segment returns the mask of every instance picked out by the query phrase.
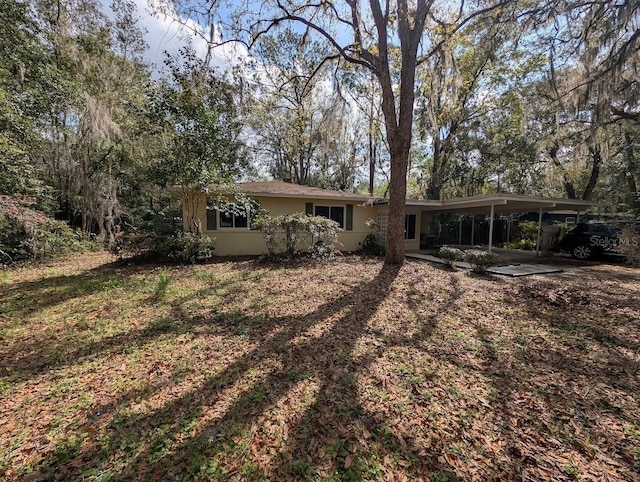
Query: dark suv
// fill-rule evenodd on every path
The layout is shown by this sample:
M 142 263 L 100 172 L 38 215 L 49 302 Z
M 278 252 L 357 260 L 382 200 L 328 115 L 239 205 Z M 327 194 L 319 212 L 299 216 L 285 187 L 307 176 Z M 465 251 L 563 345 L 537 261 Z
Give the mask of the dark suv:
M 564 235 L 560 242 L 560 249 L 569 253 L 574 257 L 578 259 L 589 259 L 604 255 L 610 255 L 621 256 L 617 249 L 621 241 L 620 239 L 621 227 L 616 225 L 601 223 L 578 223 L 575 227 Z M 640 224 L 633 225 L 636 232 L 640 233 Z

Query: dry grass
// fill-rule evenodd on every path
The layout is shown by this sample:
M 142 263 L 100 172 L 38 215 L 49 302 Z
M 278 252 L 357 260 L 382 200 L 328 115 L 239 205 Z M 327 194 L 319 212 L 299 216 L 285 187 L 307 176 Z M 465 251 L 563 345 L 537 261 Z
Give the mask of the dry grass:
M 640 272 L 623 266 L 595 266 L 562 276 L 523 280 L 477 277 L 408 261 L 401 269 L 383 268 L 380 261 L 351 257 L 326 265 L 266 266 L 247 261 L 226 261 L 195 267 L 124 267 L 109 263 L 108 255 L 94 253 L 46 266 L 0 272 L 0 478 L 35 480 L 521 480 L 640 480 Z

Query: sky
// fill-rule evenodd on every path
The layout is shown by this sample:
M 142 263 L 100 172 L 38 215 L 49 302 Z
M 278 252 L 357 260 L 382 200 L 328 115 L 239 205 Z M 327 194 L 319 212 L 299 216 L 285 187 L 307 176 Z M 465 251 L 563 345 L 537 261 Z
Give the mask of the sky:
M 170 16 L 156 15 L 152 14 L 147 0 L 133 0 L 137 8 L 137 15 L 141 24 L 146 31 L 145 39 L 149 47 L 145 55 L 148 62 L 155 66 L 156 71 L 162 68 L 165 50 L 171 54 L 175 53 L 182 47 L 190 43 L 199 56 L 205 57 L 207 50 L 207 43 L 201 35 L 193 34 L 194 29 L 199 31 L 207 38 L 209 32 L 202 32 L 201 27 L 191 20 L 185 20 L 181 22 L 175 20 L 175 15 Z M 224 70 L 228 69 L 233 64 L 248 57 L 247 51 L 242 45 L 228 44 L 214 49 L 212 64 Z M 150 0 L 154 2 L 158 0 Z

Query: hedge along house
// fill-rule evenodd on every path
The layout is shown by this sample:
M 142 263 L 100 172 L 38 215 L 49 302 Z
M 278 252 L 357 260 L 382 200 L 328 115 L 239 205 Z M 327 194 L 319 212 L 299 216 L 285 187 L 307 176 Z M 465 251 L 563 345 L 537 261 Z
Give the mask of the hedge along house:
M 388 218 L 388 200 L 364 195 L 304 186 L 283 181 L 251 182 L 238 184 L 238 189 L 248 197 L 258 202 L 261 208 L 273 216 L 303 212 L 312 215 L 322 216 L 335 220 L 343 230 L 339 234 L 339 249 L 346 251 L 356 251 L 366 235 L 372 233 L 372 229 L 366 224 L 369 219 L 375 220 L 378 226 L 377 233 L 385 242 Z M 542 198 L 500 194 L 447 200 L 408 200 L 406 204 L 405 227 L 405 250 L 416 250 L 420 249 L 420 240 L 426 237 L 435 238 L 439 235 L 438 215 L 445 213 L 464 215 L 488 215 L 490 221 L 489 250 L 491 250 L 493 222 L 495 215 L 538 211 L 541 220 L 542 212 L 552 212 L 558 210 L 572 210 L 579 214 L 592 205 L 585 201 Z M 261 232 L 250 229 L 250 221 L 247 216 L 227 214 L 214 208 L 214 201 L 204 193 L 191 191 L 183 202 L 183 226 L 186 231 L 193 231 L 196 225 L 201 226 L 202 233 L 216 238 L 216 255 L 255 255 L 267 253 L 267 248 Z M 173 188 L 175 194 L 181 193 L 180 188 Z

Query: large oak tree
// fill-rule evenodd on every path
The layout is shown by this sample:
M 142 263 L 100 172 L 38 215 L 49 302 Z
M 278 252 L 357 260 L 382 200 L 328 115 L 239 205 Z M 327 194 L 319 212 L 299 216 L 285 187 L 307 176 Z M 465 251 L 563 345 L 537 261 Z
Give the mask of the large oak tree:
M 386 263 L 399 265 L 404 259 L 405 208 L 407 175 L 413 128 L 416 75 L 419 65 L 439 51 L 447 38 L 454 34 L 474 18 L 500 11 L 502 16 L 518 3 L 512 0 L 494 0 L 454 4 L 432 0 L 371 0 L 367 2 L 358 0 L 323 1 L 299 0 L 277 0 L 258 3 L 253 0 L 247 0 L 230 12 L 229 8 L 223 9 L 225 17 L 234 19 L 226 38 L 245 42 L 249 48 L 262 35 L 282 25 L 294 24 L 307 34 L 323 40 L 333 47 L 336 57 L 370 70 L 379 83 L 391 166 L 389 212 Z M 193 2 L 175 3 L 179 12 L 202 17 L 200 21 L 211 21 L 215 5 L 205 4 L 194 6 Z M 425 36 L 426 28 L 439 30 L 441 34 L 435 43 Z

